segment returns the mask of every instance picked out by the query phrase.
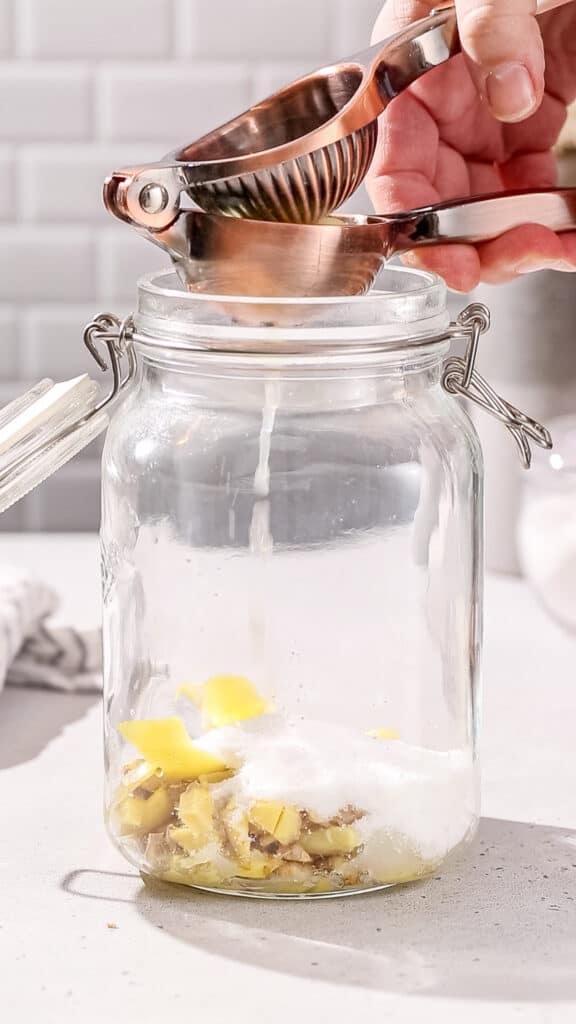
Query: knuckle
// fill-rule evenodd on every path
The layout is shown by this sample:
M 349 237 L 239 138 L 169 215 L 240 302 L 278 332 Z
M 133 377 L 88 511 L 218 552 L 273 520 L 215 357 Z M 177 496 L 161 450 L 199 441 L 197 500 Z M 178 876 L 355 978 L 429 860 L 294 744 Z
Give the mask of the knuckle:
M 463 46 L 471 58 L 483 65 L 494 65 L 510 59 L 523 59 L 534 60 L 542 51 L 542 42 L 537 22 L 528 10 L 514 10 L 515 4 L 503 11 L 501 0 L 497 3 L 485 2 L 466 4 L 460 16 L 459 25 Z

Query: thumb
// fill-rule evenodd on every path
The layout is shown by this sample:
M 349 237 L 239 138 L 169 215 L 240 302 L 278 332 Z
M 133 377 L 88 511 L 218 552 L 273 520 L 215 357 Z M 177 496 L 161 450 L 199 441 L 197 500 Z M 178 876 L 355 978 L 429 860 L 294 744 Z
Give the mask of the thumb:
M 541 103 L 544 91 L 544 46 L 538 23 L 535 17 L 536 0 L 456 0 L 456 4 L 461 42 L 472 77 L 480 94 L 485 98 L 495 118 L 504 122 L 519 122 L 534 113 Z

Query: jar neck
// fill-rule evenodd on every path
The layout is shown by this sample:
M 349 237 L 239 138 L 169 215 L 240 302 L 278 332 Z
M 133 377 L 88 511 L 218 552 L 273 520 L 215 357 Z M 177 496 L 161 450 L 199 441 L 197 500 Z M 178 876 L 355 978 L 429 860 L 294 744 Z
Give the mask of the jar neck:
M 358 406 L 377 402 L 411 400 L 423 392 L 440 386 L 443 361 L 450 343 L 442 340 L 413 350 L 312 355 L 217 353 L 211 352 L 167 351 L 161 346 L 137 345 L 141 387 L 148 391 L 175 395 L 198 396 L 199 401 L 212 401 L 216 404 L 236 404 L 262 406 L 267 394 L 275 389 L 277 403 L 294 409 L 329 405 L 333 408 Z

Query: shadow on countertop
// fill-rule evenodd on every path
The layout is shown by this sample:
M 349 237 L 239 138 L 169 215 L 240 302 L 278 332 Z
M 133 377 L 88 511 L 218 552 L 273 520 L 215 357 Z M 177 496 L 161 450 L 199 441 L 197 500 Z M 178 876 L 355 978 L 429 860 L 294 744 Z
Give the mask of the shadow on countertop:
M 0 692 L 0 771 L 33 759 L 69 724 L 82 718 L 93 705 L 102 699 L 99 693 L 81 694 L 56 692 L 38 688 L 8 687 Z
M 136 909 L 153 926 L 186 943 L 217 956 L 292 975 L 390 993 L 488 1001 L 576 1002 L 576 831 L 495 819 L 482 819 L 478 847 L 443 876 L 426 882 L 347 899 L 304 901 L 255 900 L 216 896 L 156 882 L 136 891 Z M 67 892 L 83 897 L 132 902 L 135 876 L 112 876 L 86 869 L 74 872 L 61 883 Z

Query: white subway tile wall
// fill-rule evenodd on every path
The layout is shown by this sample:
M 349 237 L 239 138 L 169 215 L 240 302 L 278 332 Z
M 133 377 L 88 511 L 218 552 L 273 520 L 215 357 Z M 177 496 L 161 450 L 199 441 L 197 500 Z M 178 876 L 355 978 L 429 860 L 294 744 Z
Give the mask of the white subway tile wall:
M 17 345 L 17 321 L 15 313 L 9 308 L 0 308 L 0 378 L 3 382 L 13 380 L 18 377 L 20 369 Z
M 11 0 L 0 0 L 0 57 L 3 57 L 10 53 L 11 49 L 12 23 L 12 5 Z
M 0 406 L 44 376 L 60 379 L 93 369 L 80 341 L 84 324 L 97 312 L 110 309 L 124 317 L 134 301 L 138 276 L 166 265 L 162 252 L 110 219 L 100 202 L 103 177 L 116 166 L 161 158 L 168 150 L 197 136 L 298 75 L 342 55 L 350 54 L 369 43 L 371 27 L 384 0 L 90 0 L 0 0 Z M 97 443 L 0 518 L 0 530 L 81 530 L 97 528 L 99 516 L 99 447 Z M 356 209 L 368 203 L 364 196 L 356 200 Z
M 12 149 L 8 146 L 0 145 L 0 222 L 11 218 L 14 214 L 14 210 L 16 199 L 16 190 L 15 167 Z
M 95 3 L 83 3 L 70 0 L 16 0 L 15 9 L 17 56 L 54 59 L 73 59 L 86 58 L 95 60 L 157 58 L 169 58 L 172 53 L 173 26 L 171 0 L 99 0 Z

